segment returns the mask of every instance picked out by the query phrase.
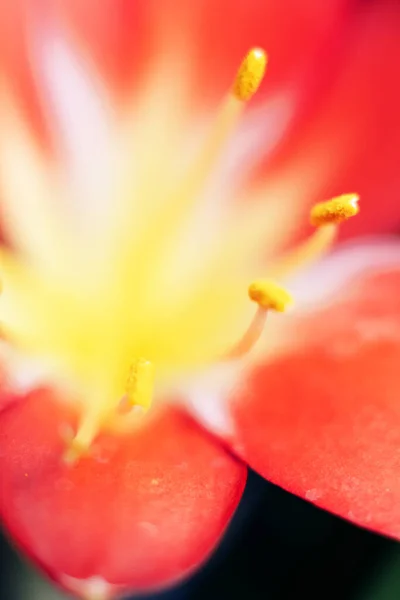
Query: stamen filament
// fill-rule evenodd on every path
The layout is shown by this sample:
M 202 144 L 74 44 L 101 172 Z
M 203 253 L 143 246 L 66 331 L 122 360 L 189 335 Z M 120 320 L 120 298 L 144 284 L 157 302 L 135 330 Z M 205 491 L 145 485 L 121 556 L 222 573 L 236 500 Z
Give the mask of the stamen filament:
M 258 304 L 258 308 L 247 330 L 239 341 L 235 345 L 225 356 L 225 360 L 237 359 L 243 357 L 251 351 L 260 338 L 264 330 L 268 312 L 271 310 L 279 312 L 284 312 L 288 306 L 293 303 L 292 297 L 286 290 L 272 281 L 268 280 L 259 280 L 253 282 L 249 287 L 248 291 L 250 299 Z
M 317 229 L 311 237 L 281 259 L 269 272 L 275 278 L 282 278 L 302 267 L 314 262 L 330 249 L 338 232 L 338 224 L 358 214 L 359 210 L 358 203 L 359 197 L 355 194 L 347 194 L 316 204 L 310 212 L 310 221 Z M 248 290 L 250 299 L 258 304 L 258 309 L 249 327 L 243 336 L 227 355 L 225 359 L 233 359 L 245 356 L 254 346 L 259 339 L 263 331 L 268 311 L 272 310 L 283 312 L 294 302 L 287 290 L 270 280 L 258 280 L 251 283 Z
M 305 267 L 319 259 L 330 250 L 337 236 L 339 224 L 358 214 L 359 210 L 358 202 L 360 197 L 356 194 L 345 194 L 334 198 L 325 202 L 317 203 L 312 209 L 310 213 L 310 223 L 317 228 L 312 236 L 276 263 L 269 272 L 275 278 L 283 278 L 293 272 Z
M 188 176 L 185 196 L 192 196 L 197 190 L 199 184 L 203 184 L 214 167 L 232 133 L 235 129 L 247 101 L 251 99 L 258 89 L 264 77 L 267 63 L 267 56 L 264 50 L 255 47 L 249 51 L 239 68 L 231 91 L 223 102 L 214 125 L 204 144 L 203 149 L 194 167 L 193 172 Z
M 63 456 L 64 462 L 68 464 L 74 464 L 84 455 L 88 454 L 90 447 L 101 425 L 101 419 L 98 411 L 93 407 L 92 409 L 88 408 L 88 412 L 84 413 L 76 434 L 72 440 L 68 440 L 67 444 L 67 448 Z
M 145 411 L 149 409 L 152 401 L 154 382 L 154 368 L 151 362 L 143 358 L 138 358 L 133 364 L 130 370 L 126 386 L 126 392 L 121 402 L 115 407 L 116 411 L 122 414 L 129 411 L 133 408 L 140 408 Z M 93 404 L 83 415 L 76 434 L 72 440 L 68 440 L 67 449 L 63 457 L 64 462 L 68 464 L 75 464 L 83 455 L 87 454 L 93 441 L 103 424 L 109 417 L 111 412 L 109 407 Z
M 173 231 L 181 228 L 195 202 L 207 183 L 208 179 L 216 167 L 236 127 L 248 101 L 256 92 L 263 79 L 267 62 L 266 53 L 262 50 L 257 48 L 249 51 L 238 71 L 231 89 L 223 100 L 215 121 L 207 135 L 199 152 L 182 183 L 175 188 L 168 190 L 164 205 L 165 209 L 160 211 L 152 225 L 152 241 L 146 233 L 147 247 L 162 247 L 169 243 L 174 237 Z M 145 269 L 149 272 L 155 270 L 159 255 L 154 260 L 155 265 L 149 264 L 152 259 L 148 257 Z
M 263 333 L 267 317 L 268 311 L 260 306 L 256 312 L 247 330 L 242 337 L 226 355 L 224 360 L 228 360 L 240 358 L 248 354 L 258 341 Z
M 327 253 L 333 245 L 338 233 L 338 229 L 336 225 L 327 225 L 318 229 L 307 239 L 293 250 L 285 255 L 272 266 L 269 270 L 269 275 L 275 279 L 282 279 L 301 268 L 304 268 L 313 263 Z
M 197 193 L 199 192 L 214 168 L 232 134 L 236 128 L 244 108 L 244 104 L 237 99 L 233 94 L 229 94 L 222 103 L 217 116 L 216 120 L 203 144 L 200 154 L 197 158 L 183 185 L 179 191 L 179 196 L 184 200 L 194 200 Z

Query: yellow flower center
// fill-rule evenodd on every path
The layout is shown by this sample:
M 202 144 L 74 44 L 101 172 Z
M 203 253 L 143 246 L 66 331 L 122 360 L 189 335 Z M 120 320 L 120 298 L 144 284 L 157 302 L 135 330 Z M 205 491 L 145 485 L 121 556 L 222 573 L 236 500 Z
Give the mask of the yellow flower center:
M 210 240 L 210 257 L 195 256 L 193 274 L 187 267 L 186 246 L 177 249 L 177 239 L 192 215 L 193 203 L 201 193 L 220 158 L 246 104 L 256 92 L 264 77 L 267 61 L 265 51 L 255 48 L 247 54 L 196 159 L 180 179 L 171 181 L 162 190 L 157 180 L 157 169 L 145 168 L 145 182 L 138 187 L 145 201 L 135 202 L 125 190 L 122 201 L 115 210 L 116 218 L 98 246 L 75 247 L 74 239 L 53 214 L 55 199 L 51 197 L 51 187 L 43 184 L 44 165 L 25 133 L 15 122 L 8 136 L 8 151 L 1 156 L 3 164 L 12 153 L 24 158 L 29 172 L 22 174 L 4 165 L 4 173 L 10 177 L 8 215 L 19 242 L 28 248 L 28 257 L 18 257 L 3 248 L 4 293 L 2 307 L 4 336 L 26 354 L 46 362 L 55 380 L 60 382 L 80 404 L 81 421 L 72 439 L 68 440 L 65 459 L 72 462 L 87 451 L 99 430 L 123 421 L 135 424 L 138 415 L 150 409 L 153 397 L 183 374 L 202 369 L 215 362 L 240 359 L 250 352 L 262 334 L 268 311 L 284 312 L 292 302 L 289 293 L 277 283 L 294 269 L 314 260 L 329 249 L 335 237 L 338 223 L 357 213 L 357 195 L 347 195 L 316 205 L 311 213 L 311 222 L 318 229 L 310 239 L 272 265 L 268 280 L 255 280 L 248 288 L 249 298 L 258 305 L 254 316 L 241 338 L 239 333 L 248 321 L 248 300 L 244 291 L 248 274 L 245 247 L 259 255 L 252 238 L 261 244 L 262 236 L 255 233 L 256 212 L 247 223 L 227 228 L 215 252 Z M 147 200 L 156 191 L 162 201 L 147 214 Z M 42 203 L 45 193 L 51 198 L 45 209 Z M 33 182 L 35 189 L 26 189 L 25 180 Z M 139 207 L 132 217 L 132 203 Z M 30 207 L 21 199 L 32 198 Z

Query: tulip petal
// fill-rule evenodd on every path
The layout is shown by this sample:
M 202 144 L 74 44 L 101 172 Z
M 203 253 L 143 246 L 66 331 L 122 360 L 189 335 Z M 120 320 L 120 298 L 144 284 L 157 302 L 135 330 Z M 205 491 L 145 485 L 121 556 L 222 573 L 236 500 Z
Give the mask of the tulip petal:
M 233 422 L 232 444 L 235 451 L 263 476 L 293 493 L 360 525 L 391 536 L 400 537 L 400 452 L 399 362 L 400 358 L 400 248 L 397 242 L 384 247 L 354 248 L 329 259 L 316 270 L 313 277 L 303 279 L 304 289 L 319 303 L 309 304 L 309 310 L 288 318 L 289 342 L 284 351 L 267 362 L 255 367 L 230 397 L 230 417 Z M 330 274 L 334 285 L 329 285 Z
M 0 448 L 1 490 L 0 508 L 6 527 L 21 548 L 57 582 L 73 591 L 101 588 L 114 593 L 128 588 L 139 590 L 162 587 L 180 578 L 191 570 L 210 553 L 225 528 L 240 498 L 246 478 L 246 469 L 204 433 L 185 414 L 163 407 L 150 422 L 135 433 L 103 436 L 96 441 L 92 456 L 81 458 L 76 464 L 68 466 L 60 460 L 66 444 L 61 433 L 67 426 L 74 427 L 75 417 L 67 406 L 58 402 L 50 392 L 35 391 L 9 406 L 0 414 L 2 433 Z

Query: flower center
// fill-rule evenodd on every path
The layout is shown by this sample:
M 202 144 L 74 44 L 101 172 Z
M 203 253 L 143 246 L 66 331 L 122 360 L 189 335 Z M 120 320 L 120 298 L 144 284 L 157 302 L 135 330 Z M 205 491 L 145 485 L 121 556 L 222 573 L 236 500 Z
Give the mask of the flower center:
M 358 203 L 359 197 L 355 194 L 346 194 L 328 201 L 319 203 L 313 207 L 310 216 L 310 221 L 317 229 L 314 235 L 276 263 L 272 270 L 277 278 L 281 277 L 321 257 L 331 246 L 336 235 L 339 224 L 357 214 L 359 210 Z M 263 332 L 269 310 L 284 313 L 294 300 L 286 289 L 271 279 L 260 279 L 252 282 L 248 288 L 248 297 L 259 306 L 248 328 L 240 340 L 221 358 L 214 357 L 214 361 L 233 361 L 244 357 L 253 349 Z M 113 411 L 123 415 L 135 411 L 137 415 L 146 412 L 150 407 L 152 402 L 154 381 L 154 366 L 148 359 L 138 358 L 131 366 L 126 386 L 126 393 Z M 73 462 L 87 451 L 101 424 L 99 420 L 100 410 L 86 412 L 76 435 L 69 445 L 65 458 L 69 462 Z
M 311 213 L 311 222 L 317 229 L 310 239 L 272 265 L 269 280 L 257 280 L 250 284 L 248 295 L 258 306 L 249 326 L 240 338 L 238 324 L 246 325 L 247 300 L 242 291 L 247 283 L 247 263 L 243 260 L 243 272 L 236 268 L 246 251 L 246 241 L 241 241 L 229 228 L 215 253 L 204 232 L 213 224 L 209 214 L 201 233 L 207 242 L 188 259 L 185 255 L 191 239 L 178 252 L 174 244 L 190 218 L 193 205 L 222 155 L 246 104 L 257 90 L 264 76 L 267 60 L 265 51 L 255 48 L 247 54 L 196 159 L 183 177 L 165 188 L 157 182 L 152 169 L 144 187 L 138 189 L 145 201 L 134 203 L 139 213 L 132 219 L 132 196 L 127 192 L 116 208 L 118 228 L 113 222 L 103 245 L 111 248 L 96 261 L 85 256 L 89 242 L 81 254 L 58 232 L 63 231 L 41 206 L 35 213 L 35 226 L 43 218 L 42 229 L 29 237 L 32 252 L 27 264 L 3 248 L 2 254 L 5 285 L 2 308 L 4 331 L 10 342 L 27 354 L 47 361 L 55 381 L 59 381 L 79 399 L 81 419 L 76 432 L 67 442 L 66 461 L 72 462 L 88 451 L 100 429 L 121 425 L 136 426 L 139 415 L 148 411 L 161 385 L 166 386 L 183 372 L 204 368 L 212 363 L 238 360 L 249 354 L 262 334 L 269 311 L 284 312 L 292 301 L 288 292 L 277 283 L 295 269 L 315 260 L 329 249 L 335 237 L 338 223 L 357 213 L 357 195 L 346 195 L 315 206 Z M 31 230 L 30 213 L 19 199 L 21 209 L 15 228 L 23 233 Z M 162 199 L 150 213 L 148 223 L 142 219 L 155 193 Z M 20 134 L 17 155 L 31 147 L 26 135 Z M 244 240 L 254 237 L 251 224 L 245 231 Z M 62 258 L 54 268 L 53 252 Z M 17 190 L 20 174 L 14 170 L 15 181 Z M 236 336 L 240 339 L 228 350 L 228 345 Z M 31 155 L 32 170 L 38 166 Z M 196 220 L 194 236 L 199 228 Z

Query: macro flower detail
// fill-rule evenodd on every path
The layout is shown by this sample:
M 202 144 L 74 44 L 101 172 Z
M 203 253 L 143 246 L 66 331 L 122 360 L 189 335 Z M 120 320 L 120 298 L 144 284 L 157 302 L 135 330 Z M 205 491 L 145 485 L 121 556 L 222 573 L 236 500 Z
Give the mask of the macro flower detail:
M 231 90 L 222 104 L 216 120 L 183 180 L 173 184 L 166 194 L 165 205 L 153 216 L 142 236 L 129 232 L 129 239 L 117 239 L 109 251 L 113 259 L 103 254 L 99 265 L 94 256 L 87 267 L 84 262 L 84 251 L 77 257 L 73 255 L 74 241 L 65 235 L 56 242 L 63 257 L 54 273 L 31 268 L 29 255 L 24 261 L 3 249 L 4 295 L 2 305 L 4 336 L 24 352 L 55 366 L 49 368 L 48 380 L 60 381 L 79 405 L 80 418 L 77 428 L 66 441 L 65 462 L 74 462 L 88 452 L 101 430 L 116 433 L 120 430 L 135 429 L 152 404 L 153 394 L 157 397 L 167 396 L 168 386 L 176 389 L 179 379 L 206 370 L 219 362 L 220 338 L 227 349 L 230 340 L 218 335 L 224 327 L 224 307 L 220 308 L 212 330 L 208 326 L 214 303 L 212 281 L 214 265 L 229 263 L 228 245 L 239 243 L 229 229 L 219 240 L 220 247 L 211 258 L 198 288 L 194 268 L 190 284 L 181 275 L 181 286 L 186 290 L 174 299 L 174 304 L 193 321 L 204 319 L 202 335 L 180 338 L 180 326 L 178 321 L 171 346 L 169 326 L 170 313 L 166 311 L 170 294 L 176 293 L 163 282 L 166 270 L 163 253 L 173 245 L 176 233 L 196 197 L 204 186 L 245 106 L 257 90 L 264 76 L 267 56 L 263 50 L 256 48 L 249 51 L 239 69 Z M 336 224 L 356 214 L 358 196 L 349 194 L 314 206 L 310 221 L 318 228 L 314 236 L 270 267 L 276 277 L 287 276 L 290 271 L 318 258 L 329 249 L 336 235 Z M 268 309 L 283 312 L 292 301 L 287 292 L 271 281 L 256 281 L 249 286 L 249 297 L 260 306 L 249 328 L 232 352 L 222 353 L 222 360 L 242 358 L 250 352 L 262 333 Z M 234 281 L 226 283 L 220 278 L 219 286 L 228 288 L 230 311 L 235 311 L 239 321 L 243 303 L 233 290 Z M 39 240 L 42 246 L 53 216 L 45 214 L 48 207 L 39 205 L 42 232 Z M 199 294 L 204 294 L 199 314 L 193 309 L 186 311 L 186 302 L 190 306 Z M 130 205 L 126 204 L 121 215 L 122 222 L 129 222 Z M 49 256 L 52 252 L 51 245 L 43 250 Z M 31 265 L 37 250 L 33 245 Z M 23 217 L 31 221 L 29 210 Z M 148 293 L 141 299 L 142 288 Z M 255 240 L 259 248 L 263 241 Z M 136 264 L 140 267 L 135 278 Z M 158 322 L 158 329 L 151 325 Z M 155 382 L 159 389 L 154 392 Z
M 391 390 L 380 396 L 381 383 L 394 380 L 399 338 L 397 289 L 399 248 L 393 240 L 349 244 L 334 251 L 342 223 L 344 230 L 371 213 L 371 200 L 358 195 L 348 188 L 315 200 L 329 169 L 322 158 L 310 172 L 308 159 L 286 177 L 261 178 L 255 173 L 263 161 L 269 111 L 257 105 L 257 96 L 264 97 L 271 62 L 260 44 L 244 51 L 220 100 L 203 112 L 193 99 L 190 53 L 183 52 L 178 28 L 166 20 L 167 52 L 160 52 L 146 64 L 147 74 L 130 88 L 122 61 L 101 60 L 100 32 L 92 31 L 104 26 L 102 8 L 93 23 L 75 2 L 59 7 L 60 13 L 21 1 L 27 54 L 10 80 L 5 65 L 0 107 L 0 170 L 3 243 L 0 251 L 2 288 L 0 300 L 2 385 L 0 420 L 1 517 L 14 542 L 56 583 L 85 600 L 116 598 L 130 591 L 156 590 L 174 584 L 204 561 L 219 541 L 242 496 L 248 465 L 275 483 L 356 523 L 393 536 L 400 536 L 397 472 L 398 413 Z M 292 117 L 277 112 L 275 146 L 283 148 Z M 342 9 L 332 2 L 332 17 L 339 21 Z M 367 368 L 370 383 L 355 380 Z M 252 110 L 261 112 L 251 126 Z M 378 198 L 372 208 L 379 213 Z

